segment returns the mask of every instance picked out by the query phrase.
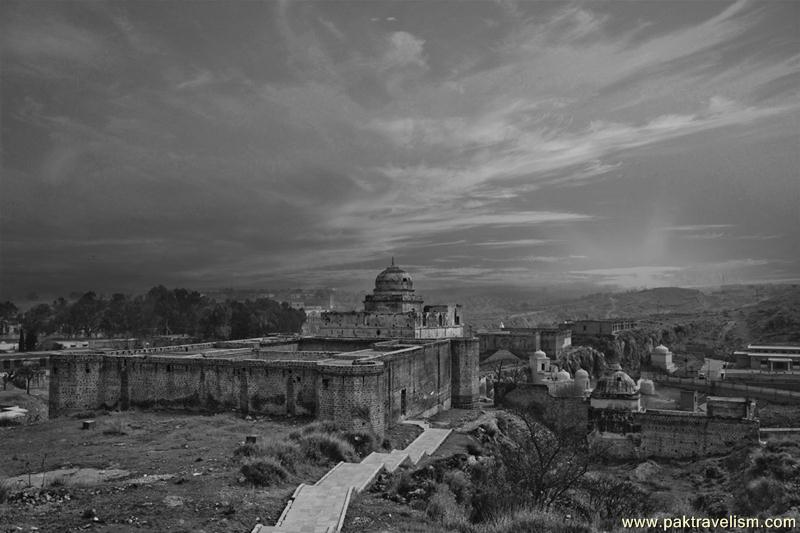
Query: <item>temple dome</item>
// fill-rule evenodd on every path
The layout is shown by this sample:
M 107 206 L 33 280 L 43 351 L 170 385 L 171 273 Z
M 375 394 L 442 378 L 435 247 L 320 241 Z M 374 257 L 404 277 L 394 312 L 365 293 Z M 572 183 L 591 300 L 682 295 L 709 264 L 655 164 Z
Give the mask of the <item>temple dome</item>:
M 630 376 L 622 370 L 619 364 L 613 364 L 609 366 L 610 372 L 604 375 L 599 379 L 595 388 L 592 394 L 593 397 L 610 398 L 629 398 L 634 396 L 638 396 L 639 392 L 638 386 Z
M 667 355 L 669 353 L 669 349 L 665 346 L 661 344 L 654 348 L 653 352 L 657 354 L 663 355 Z
M 567 381 L 571 379 L 571 376 L 569 372 L 563 369 L 560 369 L 556 375 L 556 380 L 559 381 Z
M 409 273 L 394 264 L 393 260 L 391 265 L 379 273 L 375 281 L 375 292 L 413 291 L 413 281 Z
M 541 350 L 538 350 L 533 354 L 535 359 L 546 359 L 548 358 L 545 352 Z
M 589 379 L 589 375 L 587 371 L 581 368 L 577 370 L 575 374 L 575 378 L 576 380 L 581 379 Z

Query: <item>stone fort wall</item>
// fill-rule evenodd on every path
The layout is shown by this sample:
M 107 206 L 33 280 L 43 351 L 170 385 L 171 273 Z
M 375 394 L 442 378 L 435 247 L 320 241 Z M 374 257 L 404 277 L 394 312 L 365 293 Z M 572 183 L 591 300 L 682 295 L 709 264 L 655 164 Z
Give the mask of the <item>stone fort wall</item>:
M 166 408 L 214 411 L 236 409 L 243 413 L 309 415 L 333 420 L 345 426 L 360 429 L 370 426 L 380 434 L 390 425 L 404 418 L 426 415 L 450 408 L 454 394 L 459 405 L 473 405 L 477 398 L 478 384 L 478 339 L 444 339 L 405 345 L 390 343 L 360 352 L 365 356 L 355 360 L 342 353 L 333 358 L 319 360 L 319 352 L 303 359 L 293 348 L 262 352 L 264 359 L 182 357 L 162 355 L 65 354 L 50 360 L 50 416 L 95 409 Z M 323 348 L 325 343 L 312 343 L 308 347 Z
M 688 458 L 729 453 L 738 442 L 757 443 L 759 436 L 759 424 L 757 420 L 712 417 L 697 413 L 670 411 L 649 410 L 644 413 L 634 413 L 634 421 L 641 426 L 642 439 L 639 452 L 642 457 L 661 457 Z

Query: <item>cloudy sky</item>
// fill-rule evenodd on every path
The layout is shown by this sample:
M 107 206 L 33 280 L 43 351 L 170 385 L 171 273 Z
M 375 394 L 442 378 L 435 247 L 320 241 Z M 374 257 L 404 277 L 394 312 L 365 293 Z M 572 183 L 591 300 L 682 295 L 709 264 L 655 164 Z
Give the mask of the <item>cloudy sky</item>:
M 2 2 L 2 252 L 0 282 L 3 294 L 146 288 L 158 283 L 191 287 L 334 286 L 366 288 L 392 255 L 425 285 L 527 285 L 586 282 L 634 287 L 800 279 L 800 2 L 410 2 L 167 2 Z

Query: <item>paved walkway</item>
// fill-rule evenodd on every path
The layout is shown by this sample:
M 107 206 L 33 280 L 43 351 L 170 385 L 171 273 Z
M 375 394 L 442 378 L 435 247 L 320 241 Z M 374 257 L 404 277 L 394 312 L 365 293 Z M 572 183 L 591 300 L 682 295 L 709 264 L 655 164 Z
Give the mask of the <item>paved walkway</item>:
M 373 452 L 360 463 L 350 463 L 340 462 L 314 485 L 301 484 L 296 489 L 278 520 L 275 526 L 256 525 L 251 533 L 338 533 L 341 529 L 352 493 L 364 491 L 382 470 L 393 472 L 403 463 L 416 464 L 425 456 L 435 452 L 452 430 L 429 428 L 425 422 L 407 421 L 421 426 L 425 431 L 403 450 L 394 450 L 388 453 Z

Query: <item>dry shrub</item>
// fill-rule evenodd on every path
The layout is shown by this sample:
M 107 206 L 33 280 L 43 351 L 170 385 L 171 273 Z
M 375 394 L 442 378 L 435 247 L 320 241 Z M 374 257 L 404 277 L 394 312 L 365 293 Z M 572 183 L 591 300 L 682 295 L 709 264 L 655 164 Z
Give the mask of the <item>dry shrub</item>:
M 522 509 L 513 513 L 499 517 L 492 521 L 469 529 L 471 533 L 590 533 L 594 531 L 590 525 L 583 522 L 573 520 L 554 513 Z
M 67 485 L 66 478 L 62 475 L 60 476 L 56 476 L 49 480 L 48 482 L 48 486 L 51 487 L 63 487 Z
M 270 457 L 264 457 L 262 458 L 254 458 L 246 459 L 240 470 L 241 473 L 248 482 L 258 486 L 271 486 L 286 480 L 289 474 L 283 466 L 276 460 Z
M 6 481 L 0 481 L 0 503 L 5 503 L 10 497 L 12 493 L 11 484 Z
M 309 433 L 297 439 L 298 444 L 306 457 L 318 463 L 325 463 L 331 461 L 337 462 L 342 461 L 355 462 L 358 458 L 356 452 L 352 445 L 341 437 L 327 433 Z
M 305 425 L 289 434 L 289 438 L 293 440 L 298 440 L 307 435 L 315 433 L 341 434 L 341 429 L 335 422 L 328 420 L 320 420 Z
M 458 470 L 445 472 L 443 479 L 444 483 L 447 485 L 454 495 L 458 503 L 462 505 L 469 504 L 471 500 L 472 488 L 471 482 L 465 472 Z
M 455 496 L 448 486 L 444 484 L 438 484 L 427 506 L 426 511 L 429 518 L 447 528 L 458 527 L 467 523 L 466 515 L 464 510 L 458 503 Z
M 344 439 L 352 445 L 356 452 L 361 457 L 365 457 L 377 449 L 377 439 L 373 432 L 367 431 L 348 431 L 343 434 Z
M 245 443 L 238 445 L 234 452 L 234 458 L 251 457 L 260 457 L 264 456 L 264 449 L 261 445 L 254 443 Z
M 394 496 L 400 496 L 404 497 L 415 488 L 415 483 L 413 478 L 407 470 L 400 470 L 394 474 L 387 489 L 387 493 Z
M 277 460 L 282 466 L 291 471 L 295 471 L 297 464 L 303 460 L 303 454 L 301 448 L 296 442 L 274 441 L 268 443 L 262 447 L 262 454 L 267 457 L 271 457 Z
M 297 463 L 303 459 L 303 451 L 298 443 L 289 441 L 270 441 L 263 444 L 251 443 L 244 443 L 237 446 L 233 453 L 234 459 L 257 459 L 266 458 L 273 459 L 290 471 L 294 472 L 296 468 Z

